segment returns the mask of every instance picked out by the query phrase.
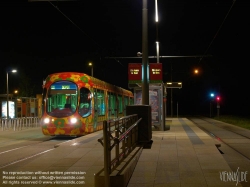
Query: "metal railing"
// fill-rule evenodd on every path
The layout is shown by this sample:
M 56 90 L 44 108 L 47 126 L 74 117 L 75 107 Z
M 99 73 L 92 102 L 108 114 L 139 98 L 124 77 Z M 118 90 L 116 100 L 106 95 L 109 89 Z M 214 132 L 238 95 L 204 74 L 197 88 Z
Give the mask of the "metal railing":
M 106 121 L 103 122 L 103 137 L 97 140 L 103 145 L 104 149 L 104 170 L 105 182 L 105 186 L 108 187 L 110 186 L 110 177 L 109 177 L 111 173 L 133 150 L 136 146 L 138 141 L 138 124 L 141 120 L 142 118 L 138 119 L 138 114 L 128 116 L 119 118 L 114 120 Z M 111 157 L 111 153 L 113 149 L 115 147 L 113 157 Z M 120 146 L 121 143 L 121 148 Z
M 11 118 L 7 120 L 8 119 L 1 118 L 0 121 L 0 126 L 2 131 L 7 130 L 14 130 L 14 131 L 18 130 L 22 130 L 23 128 L 38 127 L 39 125 L 40 118 L 38 117 L 24 117 L 20 118 Z

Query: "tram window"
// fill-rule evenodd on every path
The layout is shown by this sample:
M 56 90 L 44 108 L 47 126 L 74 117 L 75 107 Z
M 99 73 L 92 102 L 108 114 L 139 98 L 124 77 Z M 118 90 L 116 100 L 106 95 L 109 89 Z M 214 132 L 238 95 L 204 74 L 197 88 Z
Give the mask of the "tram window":
M 130 98 L 130 105 L 133 105 L 134 103 L 134 98 Z
M 77 99 L 76 95 L 70 94 L 66 94 L 66 104 L 65 105 L 69 107 L 71 107 L 69 108 L 73 111 L 71 112 L 75 112 L 76 111 Z M 64 98 L 62 97 L 57 101 L 61 101 L 62 98 L 64 101 Z
M 86 117 L 86 116 L 90 115 L 91 111 L 91 105 L 92 95 L 89 89 L 83 87 L 83 88 L 80 89 L 80 94 L 79 109 L 79 113 L 82 117 Z
M 104 115 L 105 115 L 106 109 L 104 95 L 104 90 L 101 90 L 97 89 L 97 100 L 98 114 L 99 116 Z
M 108 100 L 108 109 L 110 115 L 112 111 L 111 104 L 111 93 L 109 92 L 107 92 Z
M 118 95 L 118 109 L 119 113 L 123 113 L 123 109 L 122 96 L 120 95 Z
M 109 112 L 112 114 L 110 115 L 114 115 L 115 107 L 115 96 L 112 94 L 114 93 L 108 92 L 108 100 L 109 104 L 108 102 L 109 108 Z
M 128 103 L 129 100 L 127 96 L 124 97 L 124 102 L 125 108 L 127 106 L 129 102 Z

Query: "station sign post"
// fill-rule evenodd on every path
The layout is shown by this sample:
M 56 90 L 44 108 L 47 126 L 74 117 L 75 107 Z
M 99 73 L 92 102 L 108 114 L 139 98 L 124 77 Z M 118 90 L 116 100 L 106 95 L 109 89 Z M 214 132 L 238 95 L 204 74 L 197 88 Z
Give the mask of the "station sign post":
M 182 87 L 182 82 L 168 82 L 164 85 L 166 85 L 166 88 L 171 88 L 171 102 L 170 100 L 171 104 L 171 117 L 173 117 L 173 103 L 172 92 L 172 88 L 177 88 L 181 89 Z M 177 104 L 177 117 L 178 115 L 178 102 Z
M 165 113 L 164 96 L 165 90 L 164 85 L 162 81 L 162 64 L 160 63 L 150 63 L 149 66 L 149 75 L 146 77 L 149 77 L 149 105 L 151 106 L 152 124 L 153 128 L 159 130 L 164 130 L 165 128 Z M 142 79 L 143 75 L 142 68 L 142 64 L 140 63 L 130 63 L 128 66 L 128 78 L 129 88 L 134 89 L 134 101 L 135 105 L 141 105 L 142 103 Z

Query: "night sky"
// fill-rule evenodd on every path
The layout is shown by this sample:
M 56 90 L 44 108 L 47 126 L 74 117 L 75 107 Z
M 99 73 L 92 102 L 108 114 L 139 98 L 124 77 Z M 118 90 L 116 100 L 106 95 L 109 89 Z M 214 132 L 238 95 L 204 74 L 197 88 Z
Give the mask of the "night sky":
M 81 1 L 53 1 L 49 2 L 43 1 L 36 2 L 20 1 L 9 1 L 0 3 L 1 35 L 0 53 L 1 63 L 1 93 L 6 93 L 6 68 L 18 68 L 18 74 L 9 74 L 9 85 L 10 93 L 17 89 L 21 80 L 21 74 L 25 74 L 31 81 L 31 86 L 37 94 L 42 93 L 42 82 L 50 73 L 68 71 L 82 72 L 91 75 L 91 68 L 87 66 L 90 60 L 94 65 L 94 77 L 124 88 L 128 89 L 128 63 L 141 63 L 143 59 L 133 58 L 126 59 L 121 57 L 136 57 L 137 52 L 142 52 L 142 0 L 101 0 Z M 221 114 L 250 115 L 250 101 L 248 92 L 249 78 L 248 63 L 250 23 L 250 2 L 245 0 L 217 0 L 158 0 L 159 17 L 158 30 L 158 36 L 160 43 L 160 56 L 179 56 L 181 58 L 159 58 L 163 66 L 163 82 L 180 81 L 184 84 L 182 89 L 172 89 L 172 95 L 174 116 L 177 112 L 177 102 L 179 115 L 198 114 L 209 114 L 210 92 L 220 95 Z M 148 56 L 156 56 L 156 48 L 155 44 L 157 33 L 156 25 L 154 19 L 155 9 L 154 0 L 148 0 Z M 193 74 L 194 67 L 201 71 L 197 76 Z M 182 57 L 181 56 L 205 56 L 202 58 Z M 171 90 L 168 88 L 168 104 L 170 100 Z M 156 59 L 149 58 L 149 63 L 155 63 Z M 117 57 L 115 60 L 109 57 Z

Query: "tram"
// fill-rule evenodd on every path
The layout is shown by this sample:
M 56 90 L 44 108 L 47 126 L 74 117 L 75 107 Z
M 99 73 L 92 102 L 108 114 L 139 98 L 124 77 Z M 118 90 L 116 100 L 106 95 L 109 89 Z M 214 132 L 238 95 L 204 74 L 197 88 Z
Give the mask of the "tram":
M 77 72 L 58 72 L 60 73 L 49 74 L 43 83 L 42 116 L 40 122 L 43 135 L 60 136 L 81 136 L 103 129 L 103 121 L 116 118 L 121 117 L 126 115 L 126 105 L 133 105 L 133 93 L 130 91 L 110 84 L 86 74 Z

